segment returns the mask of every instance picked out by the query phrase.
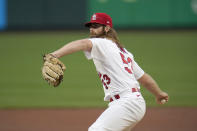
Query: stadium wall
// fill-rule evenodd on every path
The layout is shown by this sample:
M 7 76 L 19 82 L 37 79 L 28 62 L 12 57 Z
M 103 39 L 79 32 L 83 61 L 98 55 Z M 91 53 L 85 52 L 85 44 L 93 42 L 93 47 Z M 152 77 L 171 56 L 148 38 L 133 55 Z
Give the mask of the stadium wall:
M 90 19 L 89 18 L 93 13 L 98 12 L 105 12 L 111 15 L 114 24 L 116 28 L 126 29 L 141 28 L 197 28 L 197 0 L 78 0 L 80 1 L 72 0 L 8 0 L 0 0 L 0 30 L 18 30 L 25 29 L 29 30 L 46 29 L 84 29 L 83 24 Z

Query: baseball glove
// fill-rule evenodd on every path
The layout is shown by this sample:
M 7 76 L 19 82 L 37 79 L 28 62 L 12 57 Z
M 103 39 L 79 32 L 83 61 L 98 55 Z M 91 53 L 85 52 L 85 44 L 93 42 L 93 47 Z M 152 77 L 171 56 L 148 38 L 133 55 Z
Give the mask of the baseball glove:
M 51 54 L 47 54 L 43 56 L 44 64 L 42 68 L 42 75 L 45 80 L 51 85 L 55 87 L 56 87 L 62 82 L 65 69 L 66 69 L 65 65 L 57 58 Z

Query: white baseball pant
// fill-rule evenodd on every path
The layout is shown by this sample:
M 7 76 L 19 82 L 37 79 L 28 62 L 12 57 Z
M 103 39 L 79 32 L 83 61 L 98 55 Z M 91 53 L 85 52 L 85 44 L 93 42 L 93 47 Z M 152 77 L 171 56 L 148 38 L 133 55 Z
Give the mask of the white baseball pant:
M 146 105 L 143 97 L 141 96 L 138 98 L 134 98 L 133 95 L 127 95 L 125 96 L 120 98 L 109 103 L 108 107 L 99 117 L 89 128 L 88 131 L 130 131 L 143 117 L 145 113 L 146 109 Z

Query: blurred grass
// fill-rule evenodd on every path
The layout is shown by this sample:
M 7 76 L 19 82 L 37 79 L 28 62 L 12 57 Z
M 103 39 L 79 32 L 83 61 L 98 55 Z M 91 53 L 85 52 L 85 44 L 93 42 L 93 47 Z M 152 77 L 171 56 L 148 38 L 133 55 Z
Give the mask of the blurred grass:
M 78 31 L 59 32 L 5 32 L 0 33 L 0 57 L 1 61 L 0 76 L 0 108 L 38 108 L 53 107 L 102 107 L 107 106 L 107 103 L 102 101 L 104 96 L 101 84 L 92 61 L 85 60 L 84 53 L 80 52 L 61 58 L 67 68 L 63 83 L 57 88 L 50 87 L 42 78 L 41 74 L 42 60 L 42 54 L 51 52 L 59 48 L 68 42 L 78 39 L 85 38 L 88 36 L 88 32 Z M 170 97 L 170 102 L 165 106 L 197 106 L 197 89 L 196 83 L 197 63 L 196 59 L 197 55 L 197 31 L 119 31 L 119 35 L 120 39 L 127 49 L 133 53 L 138 64 L 155 79 L 163 90 L 169 93 Z M 148 106 L 157 106 L 153 97 L 146 89 L 142 88 L 142 93 L 146 100 Z

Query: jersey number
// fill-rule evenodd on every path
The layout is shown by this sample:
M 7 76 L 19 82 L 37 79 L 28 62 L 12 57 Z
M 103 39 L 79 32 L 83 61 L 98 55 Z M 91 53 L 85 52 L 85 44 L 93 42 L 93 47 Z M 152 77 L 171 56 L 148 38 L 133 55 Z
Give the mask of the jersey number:
M 131 66 L 132 62 L 132 59 L 129 57 L 126 58 L 126 60 L 124 54 L 120 52 L 120 55 L 124 64 L 128 65 L 123 68 L 130 74 L 132 74 L 132 64 Z
M 111 83 L 111 79 L 107 76 L 109 75 L 99 73 L 99 76 L 105 88 L 108 89 L 108 85 Z

